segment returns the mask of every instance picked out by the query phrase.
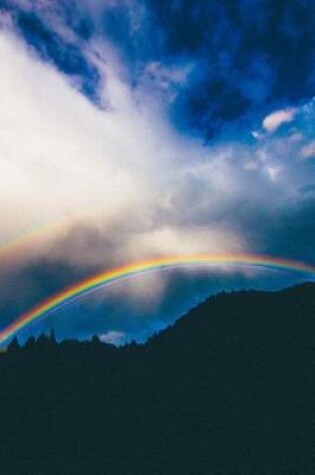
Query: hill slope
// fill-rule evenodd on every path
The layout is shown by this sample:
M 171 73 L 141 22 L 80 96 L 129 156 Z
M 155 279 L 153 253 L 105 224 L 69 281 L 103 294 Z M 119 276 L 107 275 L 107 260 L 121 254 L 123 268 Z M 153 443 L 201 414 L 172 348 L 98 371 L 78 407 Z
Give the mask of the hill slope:
M 6 475 L 25 474 L 39 475 L 54 474 L 164 475 L 295 474 L 312 475 L 315 470 L 315 284 L 306 284 L 277 293 L 245 292 L 217 295 L 194 309 L 170 328 L 153 338 L 144 347 L 133 345 L 120 349 L 98 343 L 84 344 L 70 342 L 57 345 L 54 341 L 43 338 L 37 343 L 30 343 L 23 349 L 13 348 L 5 355 L 0 355 L 0 374 L 1 382 L 0 403 L 1 423 L 0 472 Z

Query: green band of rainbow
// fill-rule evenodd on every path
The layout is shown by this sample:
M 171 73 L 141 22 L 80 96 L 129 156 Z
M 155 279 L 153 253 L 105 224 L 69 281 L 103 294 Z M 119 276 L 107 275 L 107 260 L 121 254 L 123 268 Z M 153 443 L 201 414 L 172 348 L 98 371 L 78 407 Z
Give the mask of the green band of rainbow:
M 281 270 L 301 273 L 307 275 L 315 279 L 315 266 L 309 265 L 299 262 L 270 257 L 255 255 L 192 255 L 175 257 L 159 258 L 131 264 L 105 271 L 81 281 L 74 285 L 65 289 L 40 303 L 36 306 L 22 315 L 15 321 L 0 333 L 0 344 L 4 343 L 22 329 L 39 318 L 44 316 L 71 302 L 79 297 L 87 294 L 94 290 L 120 280 L 150 271 L 156 271 L 167 268 L 172 268 L 192 266 L 239 266 L 250 266 Z

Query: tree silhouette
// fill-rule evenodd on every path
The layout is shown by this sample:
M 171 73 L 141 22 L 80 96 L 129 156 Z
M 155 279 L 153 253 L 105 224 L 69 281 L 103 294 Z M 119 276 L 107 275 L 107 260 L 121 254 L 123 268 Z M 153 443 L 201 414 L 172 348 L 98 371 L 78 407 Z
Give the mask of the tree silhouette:
M 8 346 L 8 350 L 12 352 L 15 352 L 19 350 L 20 348 L 19 342 L 17 336 L 15 336 L 9 344 Z
M 55 330 L 53 329 L 51 329 L 49 339 L 50 344 L 55 345 L 57 343 L 56 339 Z
M 2 442 L 0 446 L 0 473 L 6 475 L 102 474 L 117 475 L 236 475 L 283 475 L 294 474 L 313 475 L 315 471 L 314 447 L 315 443 L 314 352 L 315 330 L 315 284 L 306 284 L 275 293 L 247 291 L 215 296 L 193 309 L 169 328 L 154 336 L 143 346 L 134 342 L 119 349 L 101 342 L 96 336 L 89 342 L 66 341 L 56 344 L 54 334 L 32 338 L 20 349 L 16 338 L 11 342 L 8 352 L 0 357 L 0 414 Z

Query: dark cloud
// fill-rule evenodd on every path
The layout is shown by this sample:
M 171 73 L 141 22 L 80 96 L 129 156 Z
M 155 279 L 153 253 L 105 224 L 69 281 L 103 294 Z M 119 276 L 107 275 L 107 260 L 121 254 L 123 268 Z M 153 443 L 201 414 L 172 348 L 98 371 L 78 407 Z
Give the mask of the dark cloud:
M 315 250 L 314 246 L 315 226 L 315 200 L 314 189 L 303 191 L 303 197 L 296 201 L 291 201 L 287 203 L 283 202 L 277 201 L 276 195 L 271 195 L 270 199 L 274 202 L 274 206 L 248 200 L 244 200 L 236 205 L 234 211 L 225 216 L 228 222 L 231 230 L 242 232 L 244 239 L 246 239 L 253 253 L 255 253 L 299 261 L 314 265 L 315 263 Z
M 84 270 L 75 269 L 64 262 L 50 262 L 45 259 L 38 259 L 19 268 L 3 269 L 0 278 L 1 285 L 0 296 L 0 320 L 2 329 L 11 322 L 18 318 L 18 316 L 49 296 L 59 291 L 84 276 Z
M 154 13 L 156 22 L 164 34 L 165 55 L 174 55 L 189 54 L 203 59 L 203 70 L 198 72 L 184 94 L 178 99 L 180 116 L 186 111 L 186 122 L 212 136 L 226 123 L 233 122 L 245 116 L 259 106 L 264 108 L 273 107 L 273 103 L 298 101 L 312 96 L 314 89 L 315 70 L 312 54 L 315 35 L 315 9 L 312 1 L 297 2 L 292 0 L 286 2 L 260 1 L 249 2 L 244 0 L 237 2 L 226 0 L 222 2 L 214 0 L 208 1 L 161 1 L 149 0 L 148 4 Z
M 223 2 L 215 0 L 183 1 L 164 1 L 146 0 L 145 16 L 142 9 L 141 21 L 136 30 L 131 28 L 132 9 L 123 5 L 104 11 L 104 32 L 128 54 L 135 79 L 150 60 L 168 64 L 182 58 L 195 62 L 196 66 L 184 88 L 178 83 L 179 93 L 172 105 L 173 118 L 180 127 L 190 127 L 212 138 L 227 124 L 234 124 L 241 119 L 249 122 L 254 114 L 262 114 L 280 104 L 290 104 L 312 97 L 315 89 L 315 71 L 312 53 L 315 36 L 315 10 L 312 1 L 296 2 L 292 0 L 275 4 L 272 0 L 243 1 L 237 2 L 227 0 Z M 142 4 L 139 0 L 133 3 L 133 8 Z
M 315 248 L 314 244 L 315 228 L 315 197 L 313 192 L 313 196 L 306 196 L 302 204 L 300 202 L 298 206 L 292 207 L 282 211 L 270 225 L 270 232 L 266 234 L 266 252 L 271 252 L 275 255 L 281 255 L 298 260 L 309 262 L 315 264 Z

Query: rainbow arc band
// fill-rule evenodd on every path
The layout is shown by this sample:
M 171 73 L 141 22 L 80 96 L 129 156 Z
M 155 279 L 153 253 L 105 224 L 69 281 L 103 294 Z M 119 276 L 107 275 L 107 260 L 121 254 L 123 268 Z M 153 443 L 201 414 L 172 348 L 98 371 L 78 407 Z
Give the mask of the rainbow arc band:
M 315 280 L 315 266 L 310 265 L 300 262 L 259 255 L 215 255 L 208 254 L 204 255 L 197 255 L 166 257 L 143 261 L 126 265 L 102 272 L 81 281 L 65 289 L 46 299 L 22 315 L 10 325 L 0 332 L 0 344 L 3 344 L 13 337 L 16 333 L 35 321 L 52 313 L 76 300 L 110 284 L 115 283 L 134 276 L 148 272 L 174 268 L 187 267 L 198 267 L 205 266 L 212 267 L 231 266 L 242 267 L 246 266 L 280 270 L 300 273 L 306 275 Z
M 44 239 L 49 237 L 58 231 L 64 229 L 67 222 L 63 219 L 49 224 L 39 225 L 12 238 L 7 241 L 0 244 L 0 262 L 6 261 L 13 257 L 16 257 L 16 255 L 25 253 L 26 249 L 30 246 L 34 246 L 43 241 Z

